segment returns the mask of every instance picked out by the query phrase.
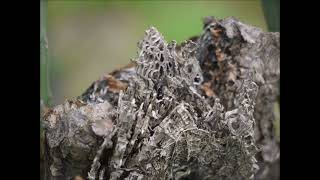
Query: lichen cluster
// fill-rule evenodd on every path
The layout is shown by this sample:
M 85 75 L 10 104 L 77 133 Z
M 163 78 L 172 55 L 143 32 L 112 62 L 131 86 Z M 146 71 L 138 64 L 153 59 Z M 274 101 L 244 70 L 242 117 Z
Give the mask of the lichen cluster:
M 279 77 L 279 66 L 278 34 L 269 34 L 250 26 L 245 25 L 232 18 L 221 20 L 210 18 L 205 20 L 204 33 L 193 41 L 187 41 L 178 46 L 174 41 L 167 43 L 157 29 L 152 27 L 147 30 L 143 40 L 138 43 L 139 53 L 132 65 L 111 73 L 92 84 L 84 94 L 76 99 L 54 108 L 45 116 L 49 177 L 64 177 L 71 178 L 77 175 L 91 179 L 195 179 L 257 179 L 258 170 L 265 173 L 259 177 L 264 177 L 271 163 L 279 158 L 279 153 L 271 132 L 260 128 L 272 125 L 273 117 L 270 107 L 274 101 L 272 97 L 277 93 L 274 83 Z M 261 107 L 266 105 L 267 109 Z
M 253 176 L 256 166 L 254 157 L 256 150 L 253 139 L 253 100 L 256 96 L 257 88 L 253 82 L 244 82 L 238 98 L 239 104 L 238 108 L 225 113 L 217 98 L 213 107 L 200 94 L 197 87 L 202 81 L 202 73 L 195 55 L 197 45 L 190 41 L 181 46 L 181 52 L 176 52 L 175 42 L 167 44 L 159 32 L 154 27 L 146 31 L 146 36 L 140 44 L 140 53 L 137 60 L 136 75 L 132 77 L 135 84 L 128 87 L 127 91 L 119 98 L 117 123 L 116 127 L 118 130 L 116 144 L 110 163 L 112 169 L 111 176 L 115 179 L 126 177 L 130 178 L 134 177 L 160 179 L 181 179 L 194 176 L 201 178 L 216 178 L 247 179 Z M 125 169 L 131 169 L 125 176 Z

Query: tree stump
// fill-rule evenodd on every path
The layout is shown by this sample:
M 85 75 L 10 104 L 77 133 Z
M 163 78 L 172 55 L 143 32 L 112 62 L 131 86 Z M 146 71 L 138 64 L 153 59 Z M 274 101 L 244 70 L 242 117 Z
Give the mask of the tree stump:
M 243 23 L 234 18 L 218 19 L 207 17 L 204 21 L 204 29 L 202 34 L 179 45 L 174 41 L 168 44 L 154 26 L 147 30 L 143 39 L 138 45 L 139 51 L 138 57 L 132 60 L 131 64 L 102 77 L 91 85 L 81 96 L 50 109 L 43 117 L 45 127 L 46 179 L 108 179 L 112 180 L 119 179 L 133 180 L 138 179 L 172 179 L 176 180 L 199 179 L 279 179 L 280 147 L 276 140 L 273 126 L 274 120 L 274 105 L 278 91 L 277 83 L 280 77 L 280 50 L 279 33 L 264 32 L 260 29 Z

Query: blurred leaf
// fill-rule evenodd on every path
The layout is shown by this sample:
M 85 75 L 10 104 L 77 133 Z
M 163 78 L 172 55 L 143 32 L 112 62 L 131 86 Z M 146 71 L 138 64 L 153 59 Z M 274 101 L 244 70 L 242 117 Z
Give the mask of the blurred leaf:
M 48 78 L 48 45 L 46 33 L 47 27 L 47 0 L 44 0 L 40 1 L 40 62 L 41 60 L 40 67 L 40 93 L 41 103 L 46 106 L 49 106 L 50 102 L 50 90 Z
M 269 31 L 274 32 L 279 32 L 280 30 L 280 0 L 262 0 L 263 8 L 265 16 L 266 21 L 268 26 Z

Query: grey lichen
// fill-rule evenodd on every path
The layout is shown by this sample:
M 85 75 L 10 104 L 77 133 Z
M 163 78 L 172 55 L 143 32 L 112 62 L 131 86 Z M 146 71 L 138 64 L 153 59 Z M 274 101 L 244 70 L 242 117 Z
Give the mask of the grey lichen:
M 272 96 L 276 93 L 274 83 L 279 77 L 279 44 L 277 34 L 265 33 L 258 29 L 241 23 L 235 19 L 217 20 L 208 17 L 205 22 L 204 34 L 195 42 L 187 41 L 178 46 L 175 42 L 167 43 L 157 29 L 152 27 L 147 30 L 144 39 L 138 43 L 139 50 L 138 57 L 133 60 L 134 64 L 104 77 L 97 81 L 78 99 L 58 106 L 45 116 L 48 153 L 49 178 L 71 178 L 77 175 L 91 179 L 229 179 L 254 179 L 259 169 L 263 170 L 279 158 L 279 152 L 269 148 L 278 145 L 272 145 L 273 139 L 272 132 L 261 130 L 261 126 L 270 125 L 273 120 L 271 116 L 266 117 L 264 111 L 272 113 L 271 109 L 261 109 L 265 104 L 268 108 L 274 99 L 267 99 L 265 94 Z

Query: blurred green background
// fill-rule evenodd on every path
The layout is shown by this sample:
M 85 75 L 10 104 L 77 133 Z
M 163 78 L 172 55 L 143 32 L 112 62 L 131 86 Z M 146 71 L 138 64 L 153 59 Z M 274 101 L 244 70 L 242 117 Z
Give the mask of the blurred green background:
M 163 34 L 167 41 L 174 40 L 180 42 L 187 39 L 192 36 L 201 34 L 202 28 L 202 18 L 211 15 L 221 18 L 232 16 L 236 17 L 246 23 L 254 25 L 267 31 L 267 25 L 264 15 L 261 0 L 235 0 L 213 1 L 100 1 L 94 0 L 70 1 L 48 0 L 47 11 L 47 37 L 49 46 L 48 50 L 49 78 L 52 95 L 52 105 L 63 103 L 65 99 L 72 98 L 81 94 L 91 83 L 102 75 L 127 64 L 131 58 L 136 57 L 137 51 L 137 42 L 144 36 L 144 32 L 149 26 L 154 26 Z

